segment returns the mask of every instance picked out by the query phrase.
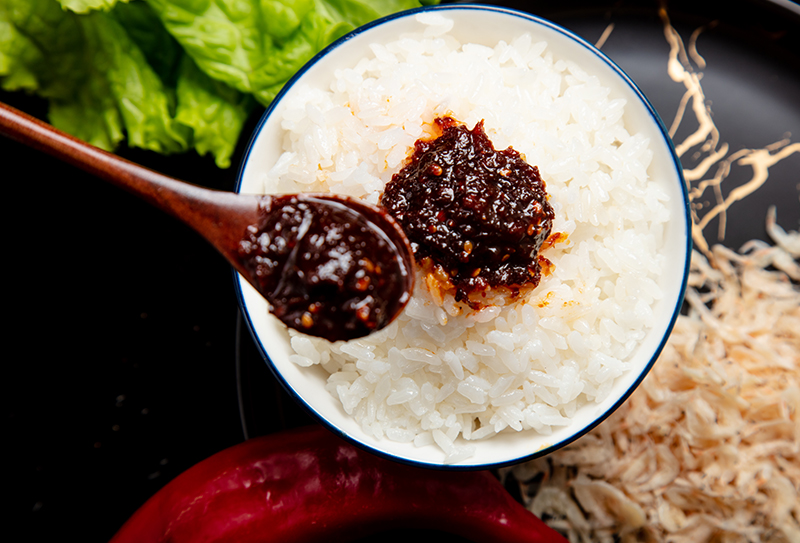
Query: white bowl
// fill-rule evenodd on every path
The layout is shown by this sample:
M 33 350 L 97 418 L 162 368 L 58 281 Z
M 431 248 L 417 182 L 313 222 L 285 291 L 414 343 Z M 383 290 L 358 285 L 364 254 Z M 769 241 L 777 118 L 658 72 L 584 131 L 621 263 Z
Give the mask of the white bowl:
M 551 435 L 540 435 L 532 431 L 501 433 L 488 439 L 469 442 L 477 448 L 473 456 L 454 464 L 445 464 L 443 452 L 434 446 L 417 447 L 412 443 L 400 443 L 367 435 L 355 420 L 345 413 L 339 400 L 324 389 L 328 373 L 318 366 L 300 367 L 289 361 L 292 352 L 287 331 L 278 320 L 269 315 L 266 301 L 244 280 L 238 279 L 240 303 L 255 341 L 274 373 L 292 395 L 331 429 L 347 439 L 380 455 L 403 462 L 430 467 L 454 469 L 481 469 L 509 464 L 543 455 L 562 447 L 589 431 L 620 406 L 645 377 L 664 345 L 680 310 L 687 277 L 691 242 L 687 195 L 681 167 L 669 137 L 655 110 L 629 77 L 599 50 L 576 35 L 548 21 L 520 12 L 496 7 L 463 5 L 424 8 L 394 15 L 358 29 L 333 44 L 310 61 L 284 88 L 264 115 L 254 134 L 241 169 L 238 187 L 239 192 L 261 192 L 261 176 L 274 165 L 280 156 L 283 133 L 279 120 L 285 99 L 302 82 L 327 90 L 335 69 L 352 66 L 369 51 L 368 44 L 392 42 L 399 34 L 418 29 L 420 25 L 415 17 L 419 12 L 436 11 L 456 21 L 452 33 L 463 43 L 478 43 L 492 47 L 501 40 L 508 42 L 521 33 L 531 33 L 535 40 L 546 40 L 550 51 L 560 58 L 575 60 L 588 72 L 594 75 L 617 96 L 627 99 L 625 118 L 626 127 L 649 136 L 654 156 L 648 172 L 657 172 L 658 181 L 670 196 L 670 215 L 663 252 L 667 257 L 660 286 L 665 296 L 652 307 L 656 316 L 654 325 L 630 358 L 632 368 L 616 380 L 611 392 L 603 402 L 579 408 L 568 426 L 557 427 Z

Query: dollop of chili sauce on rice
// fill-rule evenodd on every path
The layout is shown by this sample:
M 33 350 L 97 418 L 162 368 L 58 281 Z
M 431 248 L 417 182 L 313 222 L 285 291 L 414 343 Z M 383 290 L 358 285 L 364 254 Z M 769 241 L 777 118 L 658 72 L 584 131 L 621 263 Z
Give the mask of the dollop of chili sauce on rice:
M 522 289 L 536 288 L 541 279 L 542 263 L 550 264 L 538 253 L 551 232 L 554 215 L 538 168 L 527 163 L 521 155 L 511 147 L 498 152 L 486 134 L 482 120 L 471 130 L 451 117 L 435 118 L 435 125 L 442 132 L 438 138 L 418 140 L 406 164 L 385 187 L 381 203 L 400 224 L 408 237 L 417 262 L 454 287 L 456 301 L 466 303 L 474 309 L 482 306 L 478 298 L 490 288 L 506 288 L 516 297 Z

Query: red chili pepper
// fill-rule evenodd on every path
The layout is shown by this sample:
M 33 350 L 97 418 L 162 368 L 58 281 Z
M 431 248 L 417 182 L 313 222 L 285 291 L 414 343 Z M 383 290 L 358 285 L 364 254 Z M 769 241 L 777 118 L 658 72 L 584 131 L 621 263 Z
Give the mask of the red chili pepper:
M 110 543 L 187 543 L 234 542 L 238 543 L 344 541 L 395 528 L 429 528 L 456 534 L 477 542 L 510 543 L 566 543 L 565 539 L 513 499 L 490 472 L 460 472 L 432 470 L 404 465 L 381 458 L 347 443 L 322 427 L 312 426 L 250 440 L 220 452 L 194 466 L 173 480 L 151 498 L 124 524 Z

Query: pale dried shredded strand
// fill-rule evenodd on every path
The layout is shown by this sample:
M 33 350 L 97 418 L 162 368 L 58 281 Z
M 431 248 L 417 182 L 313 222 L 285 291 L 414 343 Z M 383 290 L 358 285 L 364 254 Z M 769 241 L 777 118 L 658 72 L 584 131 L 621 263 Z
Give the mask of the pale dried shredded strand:
M 800 280 L 800 234 L 779 228 L 772 210 L 766 224 L 775 246 L 753 240 L 738 253 L 717 245 L 713 250 L 714 266 L 698 253 L 693 254 L 687 301 L 691 307 L 687 316 L 681 316 L 659 360 L 641 386 L 621 408 L 594 431 L 563 450 L 507 470 L 519 480 L 527 506 L 574 542 L 633 541 L 682 543 L 721 542 L 800 542 L 800 288 L 788 278 Z

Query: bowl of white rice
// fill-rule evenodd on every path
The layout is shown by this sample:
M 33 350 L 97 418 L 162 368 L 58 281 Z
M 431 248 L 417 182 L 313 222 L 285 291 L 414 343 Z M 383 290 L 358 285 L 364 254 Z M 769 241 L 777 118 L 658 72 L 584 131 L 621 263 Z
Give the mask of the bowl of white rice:
M 585 40 L 550 22 L 525 13 L 488 6 L 455 5 L 424 8 L 394 15 L 358 29 L 330 46 L 304 67 L 285 87 L 265 113 L 251 141 L 240 172 L 238 191 L 246 193 L 334 192 L 379 204 L 384 187 L 405 164 L 418 139 L 425 137 L 434 119 L 450 115 L 470 129 L 481 121 L 496 150 L 512 147 L 540 171 L 555 215 L 552 230 L 559 239 L 540 253 L 553 264 L 533 291 L 512 299 L 499 294 L 478 308 L 464 307 L 449 294 L 433 293 L 420 269 L 413 297 L 400 317 L 385 329 L 359 340 L 332 343 L 291 331 L 270 314 L 266 301 L 241 277 L 237 283 L 240 304 L 255 342 L 272 370 L 291 395 L 336 433 L 382 456 L 422 466 L 451 469 L 481 469 L 515 463 L 554 451 L 588 432 L 626 400 L 654 364 L 681 309 L 691 249 L 688 201 L 681 167 L 662 122 L 646 98 L 622 70 Z

